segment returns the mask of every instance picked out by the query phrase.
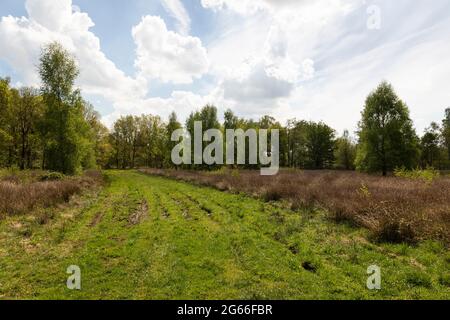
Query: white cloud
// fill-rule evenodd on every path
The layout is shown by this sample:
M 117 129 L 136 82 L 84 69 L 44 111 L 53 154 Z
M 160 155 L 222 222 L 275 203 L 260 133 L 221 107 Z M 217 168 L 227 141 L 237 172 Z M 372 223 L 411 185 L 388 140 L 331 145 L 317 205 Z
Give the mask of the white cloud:
M 292 12 L 292 10 L 301 8 L 305 5 L 311 6 L 319 1 L 314 0 L 201 0 L 201 3 L 204 8 L 211 9 L 215 11 L 224 10 L 231 10 L 243 15 L 252 15 L 260 11 L 267 11 L 273 14 L 281 10 L 285 9 Z M 326 2 L 321 4 L 321 6 L 334 6 L 337 2 L 341 3 L 343 0 L 329 0 Z
M 137 56 L 135 64 L 142 76 L 152 79 L 158 79 L 164 82 L 171 82 L 179 84 L 186 83 L 192 83 L 194 78 L 199 78 L 208 71 L 209 62 L 206 50 L 203 46 L 199 38 L 188 36 L 183 36 L 177 33 L 168 30 L 164 22 L 160 17 L 150 16 L 145 16 L 139 24 L 133 28 L 132 33 L 135 42 L 137 46 Z
M 88 15 L 72 5 L 72 0 L 64 0 L 56 2 L 52 0 L 26 0 L 27 17 L 2 17 L 0 23 L 0 58 L 8 63 L 23 79 L 23 85 L 40 86 L 36 67 L 42 46 L 52 41 L 58 41 L 75 56 L 80 69 L 80 75 L 77 82 L 85 94 L 101 96 L 112 104 L 114 110 L 112 114 L 104 118 L 104 122 L 109 125 L 121 115 L 132 113 L 136 114 L 143 113 L 168 114 L 168 110 L 175 110 L 182 114 L 186 113 L 185 108 L 199 107 L 203 98 L 193 93 L 175 92 L 168 99 L 154 98 L 146 98 L 148 91 L 148 83 L 144 76 L 169 81 L 187 83 L 207 71 L 207 61 L 206 50 L 202 47 L 199 39 L 191 37 L 184 37 L 168 30 L 161 19 L 147 16 L 133 31 L 137 46 L 138 56 L 137 63 L 139 74 L 136 78 L 129 77 L 104 55 L 100 46 L 100 39 L 88 29 L 95 25 Z M 147 42 L 147 36 L 152 40 Z M 156 76 L 152 73 L 156 70 Z
M 259 10 L 265 9 L 266 5 L 264 1 L 252 0 L 201 0 L 201 3 L 204 8 L 215 10 L 219 10 L 230 9 L 235 11 L 241 14 L 253 13 Z
M 72 15 L 72 0 L 45 1 L 37 0 L 27 0 L 25 4 L 26 10 L 30 18 L 30 20 L 50 30 L 56 31 L 60 31 L 71 19 Z
M 184 35 L 188 35 L 190 30 L 191 20 L 184 6 L 180 0 L 161 0 L 164 7 L 171 15 L 171 16 L 177 20 L 177 29 L 180 34 Z
M 372 32 L 366 28 L 367 15 L 365 2 L 360 0 L 202 0 L 203 7 L 216 11 L 216 20 L 211 30 L 204 30 L 207 51 L 199 38 L 189 36 L 191 21 L 181 0 L 161 0 L 166 9 L 176 22 L 176 31 L 169 31 L 164 21 L 158 17 L 147 16 L 132 30 L 136 48 L 136 76 L 127 76 L 102 52 L 99 39 L 92 31 L 93 21 L 69 0 L 26 0 L 27 17 L 2 17 L 0 23 L 0 59 L 5 60 L 20 77 L 23 85 L 38 84 L 36 65 L 41 45 L 57 39 L 76 56 L 82 71 L 78 83 L 85 93 L 101 95 L 114 107 L 114 112 L 104 120 L 109 124 L 122 114 L 154 113 L 164 116 L 175 110 L 182 121 L 191 111 L 207 103 L 217 104 L 220 113 L 229 106 L 239 114 L 256 118 L 264 114 L 271 114 L 282 120 L 293 117 L 314 120 L 323 120 L 340 131 L 345 128 L 355 129 L 366 96 L 383 79 L 391 81 L 402 99 L 410 106 L 412 116 L 420 132 L 431 120 L 439 121 L 450 100 L 446 78 L 450 72 L 450 46 L 447 40 L 450 21 L 443 13 L 450 9 L 448 0 L 435 0 L 432 7 L 427 0 L 417 0 L 413 7 L 409 0 L 377 1 L 381 8 L 382 30 Z M 181 92 L 178 86 L 168 98 L 148 97 L 148 83 L 165 82 L 164 90 L 174 84 L 185 84 Z M 151 92 L 154 97 L 159 92 Z
M 98 94 L 113 102 L 124 96 L 140 97 L 146 94 L 147 90 L 146 80 L 140 79 L 134 79 L 125 75 L 114 63 L 105 56 L 100 47 L 100 40 L 89 30 L 94 24 L 87 14 L 73 9 L 71 0 L 54 1 L 50 0 L 26 0 L 27 17 L 16 18 L 11 16 L 3 17 L 0 22 L 0 46 L 1 58 L 9 63 L 23 77 L 25 85 L 39 85 L 39 81 L 36 67 L 42 46 L 53 41 L 58 41 L 75 56 L 80 68 L 80 76 L 77 83 L 86 94 Z

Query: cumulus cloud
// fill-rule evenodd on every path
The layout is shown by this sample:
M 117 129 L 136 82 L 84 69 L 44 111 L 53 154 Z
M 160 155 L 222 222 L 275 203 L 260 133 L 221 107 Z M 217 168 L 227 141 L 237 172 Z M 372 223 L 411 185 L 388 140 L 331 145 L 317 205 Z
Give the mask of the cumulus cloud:
M 160 17 L 146 16 L 131 30 L 136 46 L 135 75 L 128 76 L 106 57 L 100 46 L 100 40 L 92 31 L 94 21 L 70 0 L 26 0 L 27 17 L 2 17 L 0 21 L 0 58 L 9 64 L 24 85 L 39 85 L 36 67 L 41 46 L 50 41 L 59 40 L 77 59 L 82 72 L 77 83 L 85 93 L 100 95 L 113 106 L 114 112 L 104 119 L 108 125 L 122 114 L 153 113 L 166 116 L 172 111 L 176 111 L 181 120 L 192 110 L 208 103 L 217 104 L 220 113 L 229 106 L 239 114 L 256 118 L 264 114 L 271 114 L 283 121 L 290 117 L 325 121 L 337 129 L 354 129 L 366 96 L 383 78 L 393 83 L 401 98 L 406 101 L 420 132 L 431 121 L 440 119 L 449 99 L 446 77 L 450 71 L 448 33 L 450 22 L 442 13 L 450 10 L 449 0 L 435 0 L 432 7 L 427 0 L 417 0 L 412 8 L 409 0 L 377 1 L 381 9 L 382 30 L 376 31 L 366 29 L 368 3 L 360 0 L 200 0 L 204 8 L 217 11 L 214 17 L 218 20 L 210 30 L 205 30 L 207 44 L 205 49 L 200 38 L 189 36 L 191 20 L 181 0 L 161 0 L 166 10 L 175 20 L 175 30 L 170 31 Z M 176 90 L 166 98 L 157 98 L 159 87 Z M 156 84 L 154 93 L 149 85 Z M 177 84 L 184 84 L 182 92 Z
M 195 37 L 187 36 L 183 36 L 167 29 L 166 25 L 160 17 L 150 16 L 145 16 L 139 24 L 133 28 L 132 33 L 135 42 L 137 46 L 137 56 L 135 64 L 142 76 L 152 79 L 158 79 L 165 83 L 170 82 L 178 84 L 187 83 L 192 83 L 193 79 L 199 78 L 208 71 L 209 62 L 206 49 L 203 47 L 200 39 Z
M 133 29 L 133 34 L 137 47 L 136 65 L 139 73 L 136 77 L 126 76 L 101 50 L 100 39 L 89 29 L 95 25 L 88 15 L 72 4 L 72 0 L 27 0 L 25 4 L 28 16 L 20 18 L 9 16 L 0 19 L 0 58 L 8 63 L 23 80 L 24 85 L 40 85 L 36 66 L 42 46 L 53 41 L 59 41 L 76 59 L 81 72 L 77 82 L 85 94 L 101 96 L 113 106 L 114 112 L 105 119 L 105 123 L 110 124 L 122 114 L 135 113 L 150 113 L 165 114 L 167 110 L 175 110 L 172 106 L 187 108 L 199 107 L 196 103 L 201 101 L 202 97 L 193 93 L 177 92 L 167 99 L 153 98 L 146 98 L 149 90 L 147 79 L 156 79 L 178 83 L 188 83 L 206 72 L 208 64 L 206 52 L 198 38 L 183 36 L 168 30 L 163 20 L 155 17 L 144 17 L 140 24 Z
M 235 104 L 244 104 L 248 113 L 253 114 L 268 112 L 277 107 L 285 100 L 289 98 L 294 90 L 298 87 L 301 81 L 311 79 L 314 75 L 314 62 L 310 59 L 306 59 L 300 63 L 295 62 L 290 56 L 288 39 L 282 27 L 278 25 L 272 25 L 269 31 L 263 47 L 262 53 L 258 56 L 245 60 L 239 67 L 231 69 L 226 76 L 222 84 L 225 99 L 229 101 L 234 101 Z
M 2 18 L 0 22 L 0 46 L 1 58 L 7 61 L 23 78 L 26 85 L 40 85 L 37 73 L 36 66 L 40 52 L 42 46 L 53 41 L 58 41 L 75 56 L 80 68 L 80 76 L 77 83 L 87 94 L 100 94 L 110 101 L 120 99 L 121 96 L 141 97 L 147 92 L 147 85 L 145 79 L 135 79 L 127 76 L 110 61 L 101 50 L 99 39 L 89 29 L 95 25 L 87 14 L 73 9 L 71 0 L 54 1 L 50 0 L 27 0 L 25 5 L 29 17 L 18 18 L 10 16 Z

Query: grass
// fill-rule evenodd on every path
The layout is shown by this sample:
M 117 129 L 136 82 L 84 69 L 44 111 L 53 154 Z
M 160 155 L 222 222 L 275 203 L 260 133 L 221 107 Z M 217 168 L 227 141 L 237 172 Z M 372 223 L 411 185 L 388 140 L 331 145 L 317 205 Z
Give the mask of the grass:
M 70 205 L 46 210 L 50 217 L 45 223 L 39 223 L 36 213 L 20 216 L 10 216 L 0 221 L 0 299 L 55 299 L 448 299 L 450 292 L 449 282 L 450 254 L 440 242 L 425 241 L 415 246 L 404 244 L 376 244 L 367 240 L 368 234 L 365 229 L 357 229 L 345 224 L 332 224 L 322 210 L 292 211 L 285 202 L 269 203 L 241 194 L 224 193 L 214 189 L 129 171 L 108 171 L 109 184 L 98 194 L 93 192 L 72 199 Z M 66 268 L 71 265 L 79 265 L 82 273 L 82 290 L 72 291 L 66 288 Z M 382 291 L 366 290 L 367 267 L 376 264 L 382 269 Z
M 293 210 L 307 210 L 318 208 L 326 210 L 331 218 L 338 222 L 346 222 L 369 229 L 374 240 L 398 243 L 407 242 L 413 244 L 426 240 L 437 240 L 450 245 L 450 177 L 439 177 L 434 175 L 432 179 L 422 179 L 423 171 L 418 178 L 392 177 L 387 178 L 354 172 L 336 171 L 313 171 L 283 170 L 276 176 L 261 176 L 258 171 L 221 170 L 216 172 L 208 172 L 173 170 L 145 169 L 141 171 L 149 174 L 169 177 L 232 192 L 244 192 L 267 201 L 287 200 Z

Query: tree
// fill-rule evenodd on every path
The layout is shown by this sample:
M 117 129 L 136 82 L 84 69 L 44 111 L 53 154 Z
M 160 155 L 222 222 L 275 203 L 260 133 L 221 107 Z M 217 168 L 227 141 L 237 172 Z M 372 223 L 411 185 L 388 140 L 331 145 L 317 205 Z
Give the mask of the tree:
M 308 168 L 313 169 L 320 169 L 329 168 L 332 166 L 334 159 L 334 155 L 335 135 L 334 130 L 322 122 L 318 123 L 310 122 L 306 127 L 306 150 L 307 160 L 306 164 Z
M 446 160 L 450 160 L 450 108 L 447 108 L 445 111 L 445 117 L 443 121 L 442 122 L 442 135 L 444 147 L 445 147 L 447 151 L 448 159 Z
M 395 169 L 397 167 L 405 167 L 410 169 L 417 165 L 419 152 L 417 135 L 414 130 L 407 106 L 400 100 L 394 91 L 392 86 L 386 82 L 382 82 L 375 91 L 367 97 L 361 120 L 359 124 L 359 144 L 356 162 L 358 170 L 369 172 L 382 172 L 383 176 L 387 175 L 388 171 Z
M 210 129 L 220 129 L 221 126 L 218 120 L 217 113 L 217 108 L 212 105 L 205 105 L 200 111 L 192 112 L 186 121 L 186 129 L 192 137 L 192 153 L 191 151 L 192 159 L 192 164 L 196 163 L 195 162 L 194 141 L 194 126 L 197 121 L 202 122 L 202 139 L 205 132 Z M 202 151 L 210 143 L 203 141 L 202 144 Z M 203 165 L 199 167 L 205 168 Z
M 169 167 L 173 166 L 173 163 L 171 157 L 171 155 L 173 148 L 179 143 L 171 140 L 172 134 L 175 131 L 182 128 L 182 125 L 179 123 L 175 112 L 172 112 L 169 117 L 169 120 L 166 129 L 166 139 L 167 143 L 166 145 L 167 147 L 165 153 L 165 159 L 166 165 L 171 166 Z
M 37 156 L 38 150 L 40 143 L 40 138 L 37 132 L 37 127 L 42 118 L 44 107 L 42 99 L 37 90 L 32 88 L 23 88 L 19 90 L 19 98 L 14 109 L 15 116 L 18 134 L 19 160 L 19 165 L 20 169 L 33 168 L 33 163 Z
M 39 72 L 42 82 L 41 90 L 46 105 L 46 109 L 44 115 L 44 119 L 41 125 L 41 131 L 44 143 L 44 152 L 43 167 L 47 169 L 58 171 L 68 174 L 73 174 L 79 171 L 82 167 L 83 151 L 87 151 L 83 146 L 84 135 L 86 132 L 86 123 L 83 117 L 83 106 L 80 92 L 73 89 L 75 80 L 79 73 L 77 66 L 72 56 L 59 44 L 55 42 L 44 47 L 41 54 L 39 68 Z
M 138 126 L 139 118 L 131 116 L 126 116 L 118 119 L 114 124 L 113 131 L 111 135 L 112 140 L 112 144 L 115 149 L 116 164 L 118 168 L 126 169 L 127 168 L 134 168 L 135 164 L 136 156 L 138 151 L 139 135 L 139 128 Z
M 100 114 L 95 110 L 93 105 L 88 102 L 84 102 L 83 112 L 83 116 L 89 127 L 88 137 L 90 141 L 89 150 L 86 151 L 83 161 L 83 167 L 97 167 L 104 168 L 108 167 L 112 151 L 112 147 L 109 142 L 109 130 L 100 122 Z
M 309 124 L 307 121 L 297 121 L 296 119 L 292 119 L 288 121 L 288 145 L 289 163 L 291 167 L 304 168 L 307 166 L 308 159 L 307 144 L 307 131 Z
M 426 168 L 427 167 L 435 167 L 440 168 L 440 149 L 441 135 L 440 129 L 437 123 L 433 122 L 430 127 L 426 129 L 425 133 L 421 139 L 421 156 L 422 166 Z
M 336 160 L 335 166 L 339 169 L 350 170 L 355 170 L 356 146 L 352 140 L 349 134 L 348 130 L 345 130 L 343 136 L 337 139 L 336 142 L 335 158 Z
M 13 96 L 12 91 L 10 87 L 10 79 L 8 78 L 4 79 L 0 78 L 0 166 L 9 166 L 12 164 L 11 161 L 13 141 L 13 138 L 11 134 L 11 130 L 14 126 L 11 121 L 12 115 L 12 108 Z
M 234 115 L 233 111 L 231 109 L 227 109 L 224 114 L 224 122 L 223 126 L 225 130 L 230 129 L 236 129 L 238 125 L 239 119 L 238 117 Z
M 165 157 L 165 148 L 167 147 L 166 134 L 166 127 L 162 120 L 159 116 L 147 115 L 142 115 L 141 117 L 136 119 L 138 126 L 138 136 L 139 138 L 138 145 L 140 149 L 138 153 L 139 157 L 139 163 L 146 166 L 163 168 Z

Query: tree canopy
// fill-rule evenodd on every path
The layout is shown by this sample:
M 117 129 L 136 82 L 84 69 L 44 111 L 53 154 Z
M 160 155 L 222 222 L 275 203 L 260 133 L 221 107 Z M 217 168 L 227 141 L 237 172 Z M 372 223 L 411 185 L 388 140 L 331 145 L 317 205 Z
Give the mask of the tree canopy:
M 323 122 L 289 119 L 284 126 L 272 116 L 265 115 L 256 120 L 239 117 L 230 108 L 225 111 L 220 121 L 217 106 L 207 105 L 191 113 L 183 126 L 179 121 L 175 112 L 171 113 L 167 121 L 156 115 L 125 115 L 116 120 L 110 129 L 102 124 L 100 115 L 93 105 L 83 99 L 81 91 L 74 86 L 79 72 L 75 58 L 57 42 L 43 46 L 39 62 L 38 71 L 41 78 L 41 89 L 27 87 L 19 88 L 13 87 L 9 78 L 0 78 L 0 167 L 17 167 L 21 169 L 39 168 L 71 174 L 76 174 L 82 170 L 96 167 L 125 169 L 139 167 L 178 168 L 171 160 L 171 151 L 179 143 L 171 140 L 172 132 L 182 128 L 193 136 L 195 121 L 201 121 L 203 133 L 210 129 L 219 129 L 225 137 L 227 129 L 257 130 L 279 130 L 280 166 L 307 169 L 326 169 L 359 170 L 367 172 L 380 172 L 386 175 L 397 167 L 413 168 L 417 166 L 450 169 L 450 108 L 446 109 L 442 124 L 432 123 L 420 139 L 416 134 L 406 104 L 398 97 L 389 83 L 383 82 L 367 97 L 358 127 L 358 140 L 354 141 L 348 130 L 336 139 L 336 131 Z M 260 166 L 250 163 L 249 137 L 246 136 L 245 163 L 235 167 L 256 170 Z M 214 169 L 220 166 L 195 165 L 193 160 L 191 165 L 182 165 L 191 169 Z M 203 149 L 210 143 L 203 140 Z
M 419 148 L 418 138 L 413 127 L 406 104 L 396 95 L 392 86 L 386 82 L 382 82 L 375 91 L 367 97 L 361 120 L 359 124 L 359 145 L 357 154 L 356 165 L 359 170 L 370 172 L 380 172 L 384 175 L 398 167 L 413 168 L 418 164 Z

